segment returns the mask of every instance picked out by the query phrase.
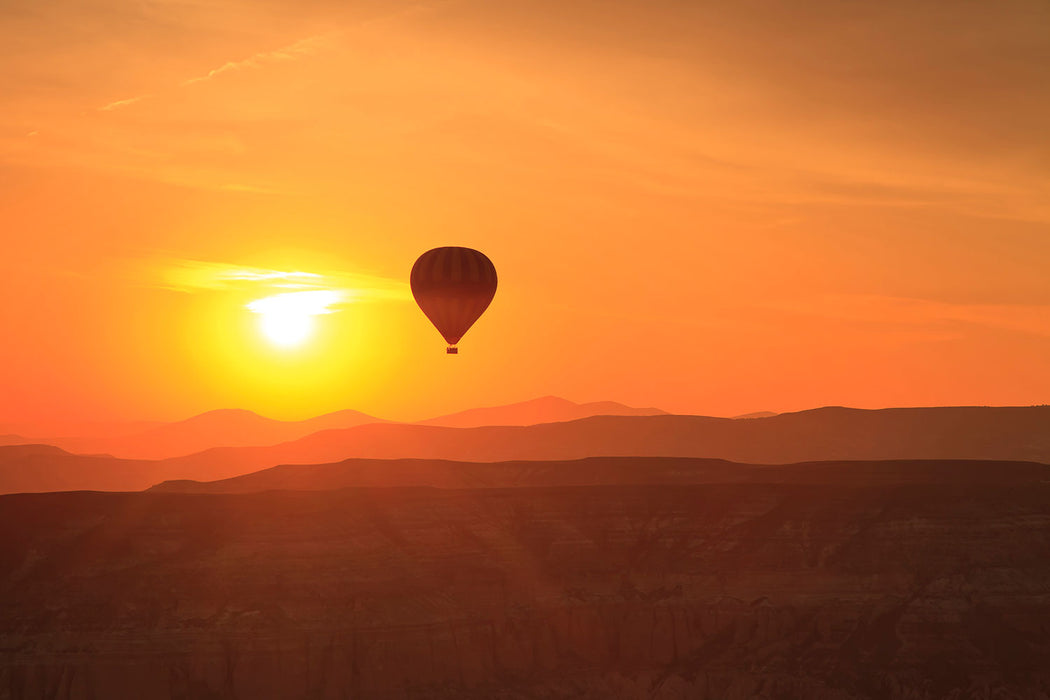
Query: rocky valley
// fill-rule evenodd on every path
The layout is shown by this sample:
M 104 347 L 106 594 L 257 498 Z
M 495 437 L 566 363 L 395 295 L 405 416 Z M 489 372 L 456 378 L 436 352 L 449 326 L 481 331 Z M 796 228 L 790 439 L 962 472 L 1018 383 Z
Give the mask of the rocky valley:
M 0 496 L 0 699 L 179 698 L 836 698 L 1043 698 L 1050 690 L 1050 489 L 1044 469 L 1026 468 L 997 484 L 991 479 L 951 479 L 951 470 L 933 469 L 923 477 L 875 479 L 839 467 L 800 484 L 792 474 L 735 484 L 714 476 L 703 483 L 452 489 L 411 486 L 232 493 L 56 493 Z

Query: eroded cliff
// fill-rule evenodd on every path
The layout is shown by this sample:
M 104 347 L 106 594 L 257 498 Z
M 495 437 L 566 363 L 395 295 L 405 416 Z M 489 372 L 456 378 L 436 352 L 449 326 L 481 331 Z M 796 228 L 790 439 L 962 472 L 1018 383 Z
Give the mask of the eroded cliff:
M 0 497 L 0 622 L 0 698 L 755 698 L 1045 698 L 1050 677 L 1050 487 L 1035 481 L 1011 486 L 932 484 L 732 484 L 456 490 L 411 488 L 230 495 L 71 493 Z

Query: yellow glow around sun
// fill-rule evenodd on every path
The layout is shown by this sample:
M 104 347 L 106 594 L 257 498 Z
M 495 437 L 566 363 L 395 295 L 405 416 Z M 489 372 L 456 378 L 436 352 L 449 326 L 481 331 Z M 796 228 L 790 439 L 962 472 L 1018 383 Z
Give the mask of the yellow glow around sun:
M 246 305 L 249 310 L 260 315 L 259 327 L 264 336 L 273 344 L 285 348 L 292 348 L 302 345 L 312 336 L 315 325 L 315 316 L 334 312 L 332 306 L 343 300 L 343 293 L 331 290 L 312 290 L 306 291 L 282 293 L 255 300 Z

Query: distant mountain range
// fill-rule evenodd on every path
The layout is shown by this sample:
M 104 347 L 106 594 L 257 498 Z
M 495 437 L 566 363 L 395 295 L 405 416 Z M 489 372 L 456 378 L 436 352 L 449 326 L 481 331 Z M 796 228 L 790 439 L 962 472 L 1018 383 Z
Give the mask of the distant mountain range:
M 45 427 L 38 424 L 12 423 L 0 423 L 0 436 L 15 435 L 30 440 L 38 440 L 45 438 L 76 436 L 86 438 L 118 437 L 140 433 L 164 425 L 162 421 L 58 421 Z
M 129 459 L 160 459 L 189 454 L 220 445 L 232 447 L 275 444 L 294 440 L 323 430 L 354 427 L 365 424 L 387 422 L 381 419 L 353 410 L 339 411 L 300 421 L 282 421 L 264 417 L 250 411 L 237 409 L 222 409 L 204 413 L 179 422 L 161 424 L 139 433 L 113 437 L 64 438 L 42 440 L 79 454 L 101 453 Z
M 235 476 L 283 464 L 317 464 L 338 462 L 348 458 L 449 460 L 471 462 L 570 460 L 599 456 L 714 458 L 749 464 L 779 464 L 818 461 L 939 459 L 1050 462 L 1050 406 L 1030 407 L 956 407 L 868 410 L 831 407 L 750 420 L 668 415 L 640 416 L 595 416 L 574 421 L 533 425 L 454 428 L 426 425 L 377 423 L 317 432 L 279 445 L 213 448 L 186 456 L 154 461 L 121 459 L 116 457 L 76 455 L 48 446 L 0 447 L 0 492 L 82 489 L 138 490 L 168 479 L 214 480 Z
M 351 457 L 385 459 L 403 458 L 444 459 L 463 461 L 562 460 L 598 456 L 670 456 L 715 458 L 741 462 L 774 464 L 834 460 L 941 459 L 978 459 L 1050 462 L 1050 407 L 955 407 L 866 410 L 831 407 L 748 420 L 674 415 L 640 416 L 597 416 L 574 421 L 523 426 L 495 426 L 471 428 L 446 428 L 422 425 L 378 424 L 317 433 L 295 441 L 270 447 L 217 448 L 169 461 L 195 471 L 208 467 L 245 472 L 280 464 L 333 462 Z
M 464 428 L 487 426 L 524 426 L 545 423 L 570 421 L 593 416 L 606 415 L 631 416 L 668 415 L 666 412 L 656 408 L 636 408 L 612 401 L 577 403 L 553 396 L 547 396 L 529 401 L 502 406 L 472 409 L 419 422 L 417 424 Z
M 282 421 L 268 418 L 247 410 L 223 409 L 208 412 L 174 423 L 127 423 L 122 431 L 118 424 L 93 424 L 80 426 L 89 432 L 79 436 L 45 436 L 34 430 L 7 424 L 0 433 L 0 445 L 39 443 L 51 444 L 77 454 L 104 454 L 127 459 L 162 459 L 191 454 L 215 447 L 267 446 L 292 441 L 321 431 L 392 422 L 353 410 L 343 410 L 300 421 Z M 558 397 L 549 396 L 504 406 L 475 409 L 422 421 L 421 424 L 454 427 L 470 427 L 486 425 L 523 425 L 572 420 L 597 415 L 656 415 L 666 413 L 656 408 L 635 408 L 614 402 L 575 403 Z

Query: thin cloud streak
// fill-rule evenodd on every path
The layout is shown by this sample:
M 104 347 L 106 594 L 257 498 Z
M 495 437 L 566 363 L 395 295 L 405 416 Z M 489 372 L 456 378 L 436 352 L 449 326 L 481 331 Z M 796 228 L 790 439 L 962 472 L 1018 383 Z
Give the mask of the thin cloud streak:
M 255 68 L 274 63 L 293 60 L 316 53 L 316 45 L 323 40 L 332 37 L 330 33 L 306 38 L 272 51 L 260 52 L 244 60 L 228 62 L 217 68 L 210 70 L 207 74 L 188 79 L 180 84 L 184 87 L 207 81 L 224 73 L 250 68 Z M 97 109 L 98 111 L 109 112 L 124 108 L 146 99 L 150 95 L 142 95 L 111 102 Z
M 101 107 L 97 110 L 108 112 L 123 108 L 142 101 L 147 96 L 138 96 L 134 97 L 115 101 Z
M 318 43 L 331 36 L 331 34 L 326 34 L 306 38 L 272 51 L 261 52 L 243 60 L 228 62 L 217 68 L 210 70 L 207 74 L 189 79 L 182 83 L 183 87 L 207 81 L 225 73 L 251 68 L 256 68 L 273 63 L 295 60 L 316 53 Z
M 411 298 L 407 284 L 401 280 L 344 271 L 311 272 L 299 270 L 282 270 L 245 266 L 229 263 L 184 259 L 166 260 L 154 265 L 149 286 L 185 293 L 220 292 L 248 292 L 261 295 L 274 294 L 289 289 L 332 292 L 337 293 L 340 303 L 367 301 L 403 301 Z
M 348 296 L 348 290 L 309 290 L 294 292 L 285 292 L 261 298 L 248 303 L 244 306 L 255 314 L 270 314 L 295 313 L 305 315 L 322 315 L 335 313 L 340 309 L 334 308 L 354 300 Z

